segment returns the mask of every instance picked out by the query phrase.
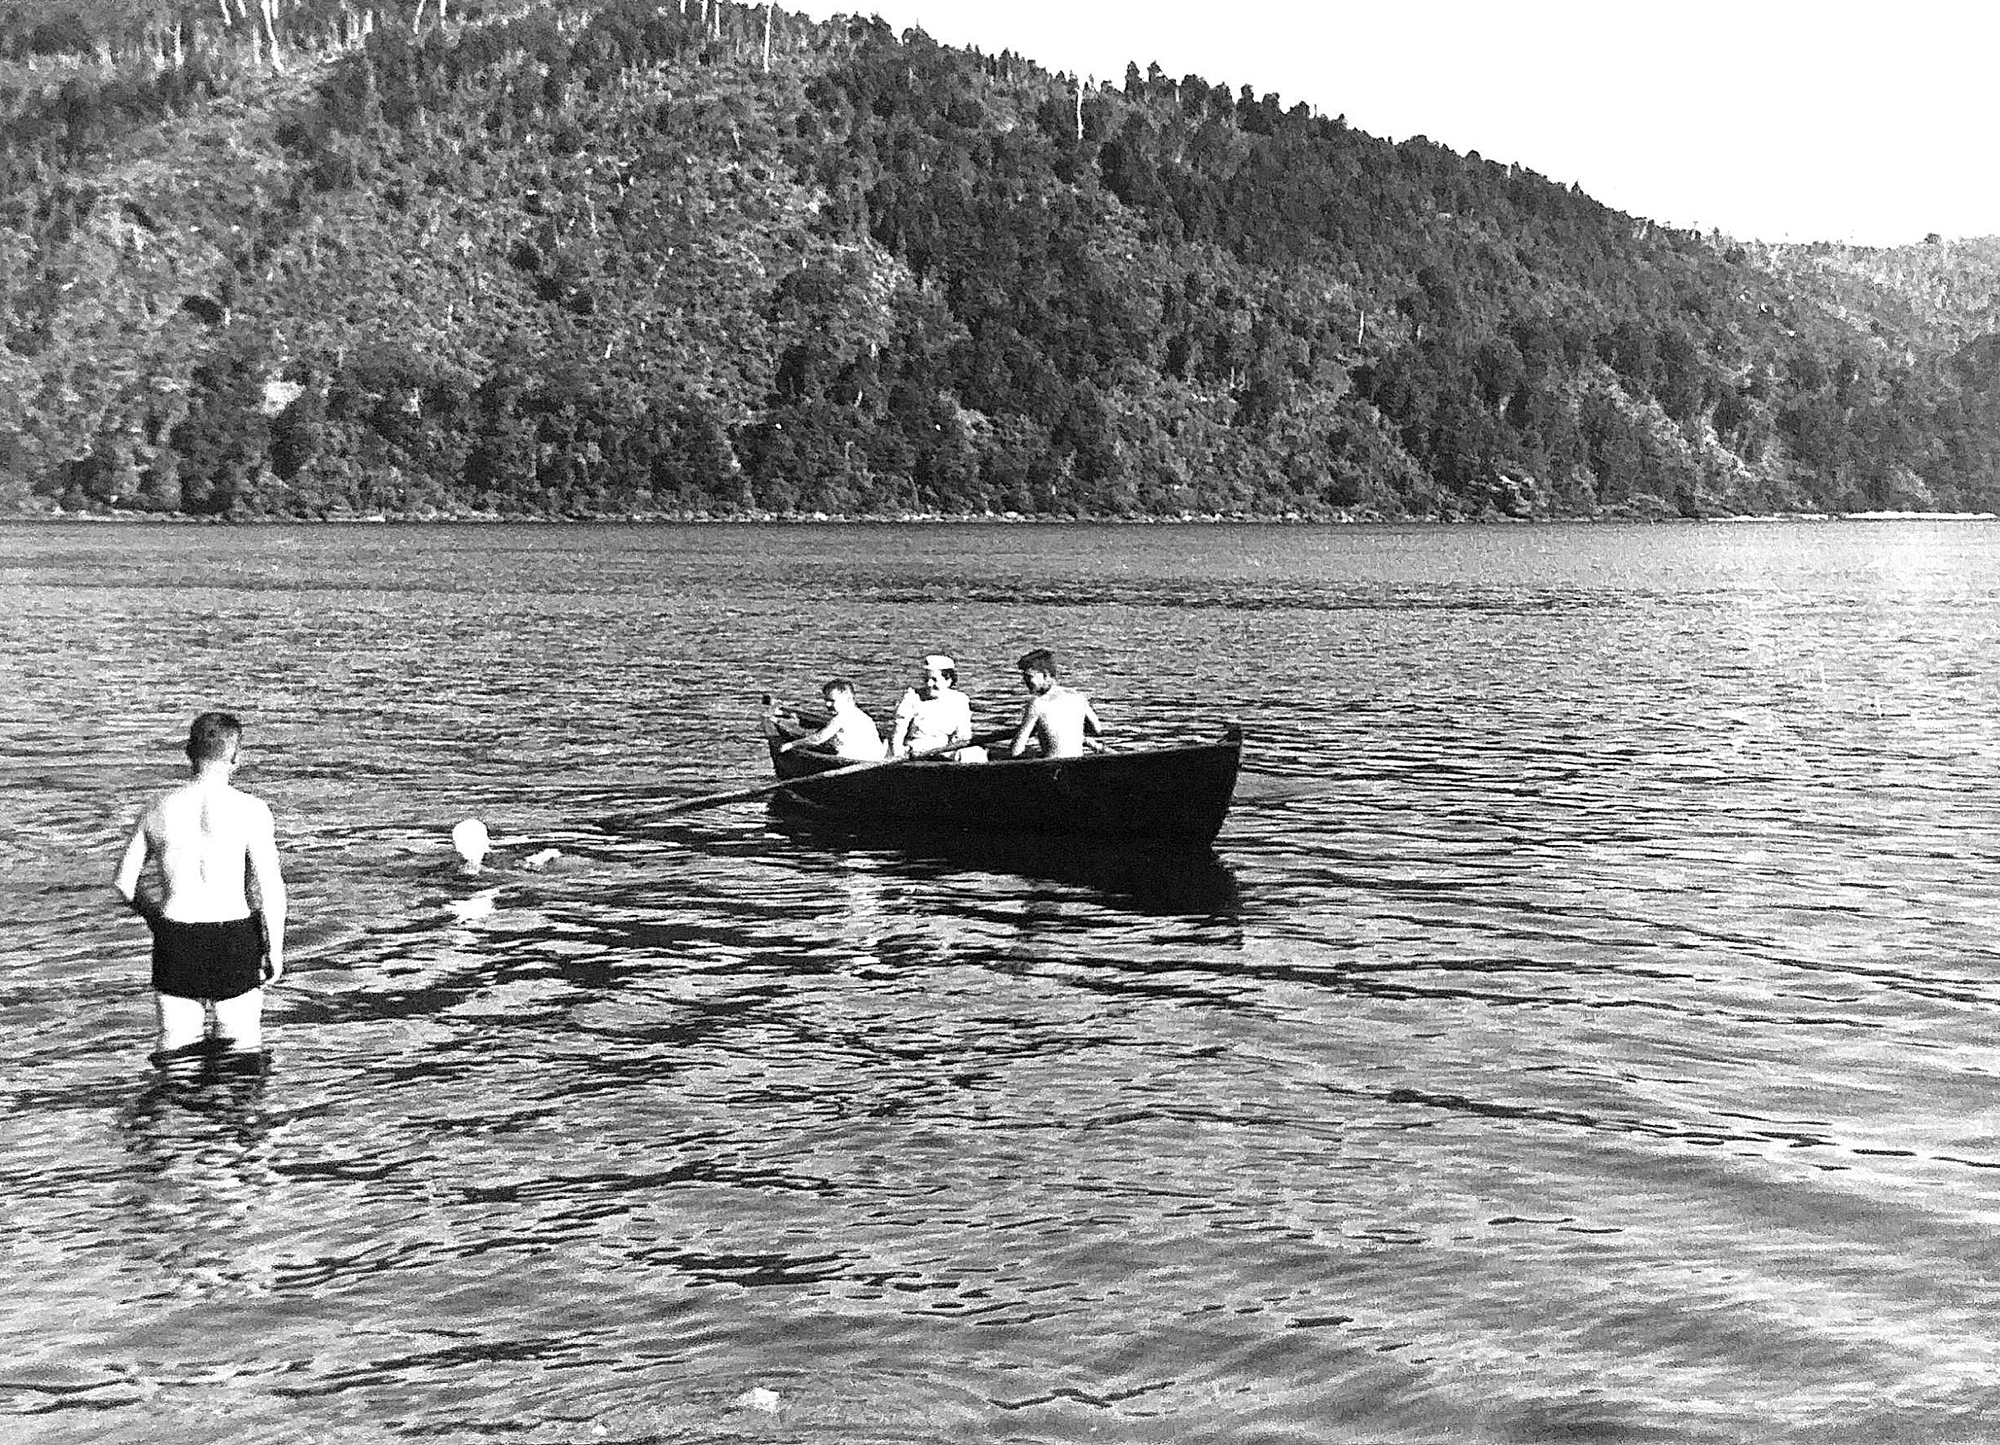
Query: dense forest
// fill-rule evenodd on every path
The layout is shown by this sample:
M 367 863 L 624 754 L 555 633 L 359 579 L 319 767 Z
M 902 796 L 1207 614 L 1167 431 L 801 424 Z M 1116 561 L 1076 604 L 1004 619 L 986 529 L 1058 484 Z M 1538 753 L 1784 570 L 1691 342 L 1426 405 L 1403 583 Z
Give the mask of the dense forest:
M 175 513 L 209 517 L 1016 514 L 1042 516 L 1393 518 L 1691 516 L 1797 511 L 2000 510 L 2000 242 L 1929 241 L 1893 251 L 1767 246 L 1653 226 L 1528 171 L 1414 139 L 1394 145 L 1268 93 L 1134 65 L 1116 82 L 1051 73 L 1023 57 L 954 50 L 874 21 L 704 0 L 498 7 L 455 0 L 0 0 L 0 512 Z

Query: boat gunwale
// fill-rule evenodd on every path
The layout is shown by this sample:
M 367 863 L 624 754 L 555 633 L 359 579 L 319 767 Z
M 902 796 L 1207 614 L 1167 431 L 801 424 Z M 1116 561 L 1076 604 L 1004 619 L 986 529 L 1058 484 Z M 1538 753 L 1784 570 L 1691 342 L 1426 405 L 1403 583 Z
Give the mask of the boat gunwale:
M 1202 741 L 1105 750 L 1055 758 L 1041 756 L 993 757 L 961 762 L 948 757 L 863 759 L 843 758 L 833 754 L 798 749 L 784 756 L 805 759 L 816 765 L 786 781 L 805 782 L 821 773 L 868 763 L 868 771 L 931 765 L 967 770 L 1016 767 L 1038 768 L 1113 765 L 1141 760 L 1165 759 L 1196 753 L 1234 751 L 1240 756 L 1243 738 L 1240 726 L 1231 722 L 1221 737 Z M 766 736 L 775 766 L 779 756 L 777 739 Z

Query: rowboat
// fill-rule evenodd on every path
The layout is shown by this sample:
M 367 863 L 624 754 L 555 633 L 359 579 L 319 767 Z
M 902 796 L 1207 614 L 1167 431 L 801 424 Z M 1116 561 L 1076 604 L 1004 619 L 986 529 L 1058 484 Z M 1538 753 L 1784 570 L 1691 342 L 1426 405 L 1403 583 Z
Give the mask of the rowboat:
M 779 752 L 784 736 L 766 724 L 766 736 L 776 777 L 788 785 L 774 791 L 777 805 L 850 827 L 910 826 L 929 832 L 1006 833 L 1135 840 L 1197 848 L 1211 844 L 1222 826 L 1232 798 L 1241 756 L 1241 729 L 1231 724 L 1219 741 L 1095 753 L 1064 759 L 996 757 L 986 761 L 956 762 L 944 758 L 904 760 L 872 765 L 801 749 Z

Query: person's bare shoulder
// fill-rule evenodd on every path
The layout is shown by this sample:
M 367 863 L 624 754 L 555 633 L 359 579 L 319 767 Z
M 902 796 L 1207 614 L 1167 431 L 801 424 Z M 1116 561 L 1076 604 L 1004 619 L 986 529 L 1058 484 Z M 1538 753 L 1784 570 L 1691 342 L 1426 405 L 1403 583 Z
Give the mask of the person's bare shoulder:
M 184 811 L 187 799 L 193 790 L 186 784 L 171 788 L 155 795 L 148 804 L 143 817 L 149 827 L 162 831 Z
M 171 794 L 162 794 L 149 799 L 141 808 L 135 821 L 135 831 L 142 833 L 150 840 L 157 840 L 163 836 L 167 801 Z
M 239 801 L 240 815 L 246 826 L 260 833 L 269 834 L 275 831 L 274 816 L 269 805 L 262 798 L 236 789 L 236 796 Z

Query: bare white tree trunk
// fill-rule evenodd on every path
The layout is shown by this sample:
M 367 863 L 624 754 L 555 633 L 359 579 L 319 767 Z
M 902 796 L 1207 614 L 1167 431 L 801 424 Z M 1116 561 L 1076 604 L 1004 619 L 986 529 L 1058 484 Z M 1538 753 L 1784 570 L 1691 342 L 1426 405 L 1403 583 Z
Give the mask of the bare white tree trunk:
M 1075 112 L 1076 137 L 1079 143 L 1084 139 L 1083 98 L 1084 80 L 1080 72 L 1076 77 Z
M 762 66 L 764 73 L 768 74 L 770 66 L 774 5 L 774 0 L 767 0 L 763 44 L 763 55 Z
M 264 28 L 269 47 L 270 61 L 274 69 L 282 70 L 283 66 L 276 29 L 278 11 L 281 0 L 260 0 Z

